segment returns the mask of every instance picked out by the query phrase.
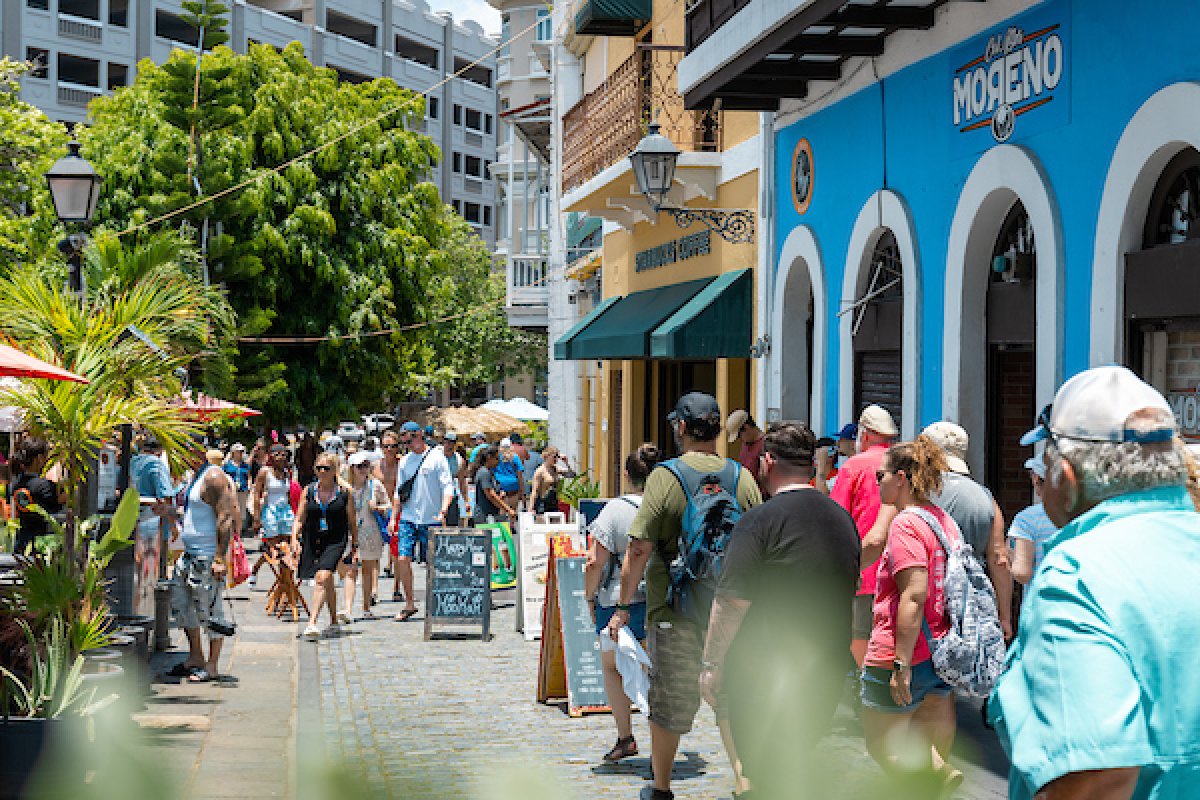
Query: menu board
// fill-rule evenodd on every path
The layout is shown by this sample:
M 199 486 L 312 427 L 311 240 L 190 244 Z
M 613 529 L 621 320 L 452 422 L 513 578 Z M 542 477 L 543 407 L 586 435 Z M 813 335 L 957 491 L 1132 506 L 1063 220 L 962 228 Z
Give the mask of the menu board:
M 486 641 L 489 637 L 492 536 L 491 531 L 479 531 L 472 529 L 435 529 L 430 530 L 429 555 L 429 566 L 426 579 L 426 614 L 424 636 L 426 640 L 432 638 L 434 625 L 480 625 L 482 638 Z
M 609 710 L 602 669 L 600 644 L 585 593 L 586 556 L 552 556 L 551 594 L 547 599 L 546 612 L 548 629 L 544 631 L 543 650 L 539 663 L 539 702 L 547 702 L 565 695 L 569 714 L 576 717 L 584 714 Z

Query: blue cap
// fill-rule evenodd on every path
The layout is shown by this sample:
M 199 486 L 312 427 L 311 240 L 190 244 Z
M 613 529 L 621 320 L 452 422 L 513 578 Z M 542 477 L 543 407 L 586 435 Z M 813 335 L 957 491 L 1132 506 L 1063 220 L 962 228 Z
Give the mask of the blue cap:
M 406 421 L 401 427 L 401 431 L 410 432 L 421 433 L 422 429 L 415 421 Z
M 424 433 L 428 436 L 434 436 L 435 430 L 432 425 L 426 425 L 424 429 Z
M 857 440 L 858 426 L 856 423 L 847 423 L 837 434 L 836 438 L 840 440 Z

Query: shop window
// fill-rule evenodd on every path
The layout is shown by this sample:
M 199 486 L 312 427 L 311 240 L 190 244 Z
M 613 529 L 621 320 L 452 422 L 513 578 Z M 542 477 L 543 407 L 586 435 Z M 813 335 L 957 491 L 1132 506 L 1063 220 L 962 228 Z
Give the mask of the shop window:
M 36 78 L 48 78 L 49 50 L 41 48 L 31 47 L 27 47 L 25 58 L 32 66 L 27 77 Z
M 1144 246 L 1147 250 L 1157 246 L 1181 244 L 1200 238 L 1200 153 L 1189 147 L 1169 162 L 1158 182 L 1154 191 L 1148 215 Z
M 129 68 L 127 65 L 110 62 L 108 66 L 108 74 L 107 87 L 109 91 L 114 91 L 119 88 L 124 87 L 128 85 L 128 74 Z

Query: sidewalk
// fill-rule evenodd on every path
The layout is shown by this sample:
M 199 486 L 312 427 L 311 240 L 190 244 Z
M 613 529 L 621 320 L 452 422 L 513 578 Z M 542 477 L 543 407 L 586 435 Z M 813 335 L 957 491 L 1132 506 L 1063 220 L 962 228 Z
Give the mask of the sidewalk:
M 173 650 L 155 654 L 151 665 L 155 671 L 154 694 L 145 700 L 147 708 L 134 718 L 146 735 L 149 756 L 162 762 L 179 788 L 178 797 L 199 800 L 222 798 L 294 797 L 297 718 L 296 694 L 298 675 L 296 626 L 264 615 L 265 591 L 251 591 L 244 585 L 230 592 L 238 627 L 236 635 L 226 640 L 220 666 L 224 677 L 218 683 L 192 684 L 162 675 L 187 654 L 183 631 L 171 630 Z M 266 582 L 270 573 L 264 566 L 259 578 Z

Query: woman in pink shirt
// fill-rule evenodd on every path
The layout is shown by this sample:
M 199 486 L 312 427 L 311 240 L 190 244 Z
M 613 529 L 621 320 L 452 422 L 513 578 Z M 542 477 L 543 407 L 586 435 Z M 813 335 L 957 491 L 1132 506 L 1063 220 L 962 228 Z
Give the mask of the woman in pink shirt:
M 949 540 L 961 540 L 961 533 L 951 517 L 927 499 L 941 488 L 942 474 L 948 469 L 942 449 L 923 433 L 915 440 L 890 447 L 876 475 L 882 502 L 893 504 L 899 511 L 888 530 L 888 538 L 878 568 L 872 627 L 862 674 L 863 725 L 869 752 L 885 770 L 895 773 L 932 770 L 939 775 L 946 793 L 961 785 L 963 774 L 946 763 L 957 727 L 951 688 L 933 670 L 927 636 L 940 637 L 949 629 L 944 606 L 945 552 L 932 528 L 915 510 L 922 509 L 937 520 Z M 913 762 L 914 752 L 921 760 Z

